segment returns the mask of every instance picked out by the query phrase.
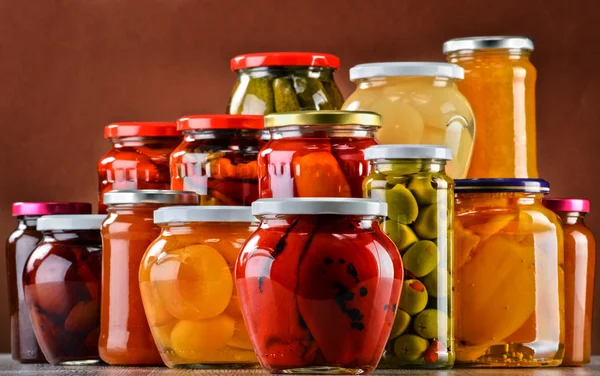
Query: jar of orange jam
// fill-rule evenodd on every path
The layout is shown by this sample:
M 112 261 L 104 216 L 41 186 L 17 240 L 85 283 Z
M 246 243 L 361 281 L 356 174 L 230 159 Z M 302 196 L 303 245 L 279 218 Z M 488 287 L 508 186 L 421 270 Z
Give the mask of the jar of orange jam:
M 451 39 L 444 43 L 443 49 L 448 61 L 464 68 L 464 79 L 457 83 L 459 90 L 466 96 L 474 112 L 477 124 L 477 130 L 471 162 L 467 177 L 472 178 L 537 178 L 535 100 L 536 69 L 529 59 L 535 45 L 529 38 L 494 36 Z
M 156 211 L 154 216 L 155 222 L 161 226 L 160 236 L 150 245 L 142 261 L 139 273 L 139 282 L 145 310 L 155 341 L 165 364 L 172 368 L 257 368 L 258 364 L 243 318 L 233 276 L 236 260 L 243 244 L 257 227 L 257 221 L 251 214 L 251 208 L 238 206 L 165 207 Z

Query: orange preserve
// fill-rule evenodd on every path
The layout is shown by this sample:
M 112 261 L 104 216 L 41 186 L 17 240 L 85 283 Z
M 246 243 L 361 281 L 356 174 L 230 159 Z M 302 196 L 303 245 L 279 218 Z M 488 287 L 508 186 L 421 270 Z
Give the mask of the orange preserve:
M 171 205 L 198 204 L 198 196 L 192 192 L 149 190 L 122 190 L 107 192 L 104 197 L 104 201 L 108 206 L 108 215 L 102 225 L 102 240 L 103 244 L 101 314 L 100 337 L 98 346 L 101 359 L 106 363 L 120 365 L 139 365 L 162 364 L 161 358 L 152 338 L 141 300 L 138 282 L 138 271 L 143 255 L 150 244 L 160 234 L 160 229 L 153 221 L 153 212 L 161 207 Z
M 458 88 L 467 98 L 474 112 L 477 125 L 477 130 L 471 162 L 467 177 L 472 178 L 537 178 L 535 104 L 536 69 L 530 61 L 530 55 L 534 48 L 533 42 L 529 38 L 519 37 L 475 37 L 454 39 L 444 42 L 444 52 L 447 56 L 447 60 L 464 68 L 464 79 L 457 82 Z
M 561 219 L 564 233 L 565 265 L 565 353 L 562 365 L 574 366 L 586 364 L 590 362 L 591 348 L 591 336 L 595 267 L 595 239 L 592 233 L 586 226 L 584 222 L 584 217 L 590 210 L 589 200 L 552 198 L 553 199 L 544 199 L 543 204 L 548 208 L 558 214 Z

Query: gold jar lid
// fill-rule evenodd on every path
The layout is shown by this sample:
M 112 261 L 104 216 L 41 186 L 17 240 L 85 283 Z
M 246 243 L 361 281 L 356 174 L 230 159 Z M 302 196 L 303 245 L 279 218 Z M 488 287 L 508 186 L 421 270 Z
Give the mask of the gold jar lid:
M 304 111 L 277 113 L 266 115 L 264 119 L 265 123 L 265 128 L 270 128 L 299 125 L 300 126 L 325 125 L 355 125 L 381 127 L 381 115 L 374 112 L 364 111 L 351 111 L 329 110 L 327 111 Z

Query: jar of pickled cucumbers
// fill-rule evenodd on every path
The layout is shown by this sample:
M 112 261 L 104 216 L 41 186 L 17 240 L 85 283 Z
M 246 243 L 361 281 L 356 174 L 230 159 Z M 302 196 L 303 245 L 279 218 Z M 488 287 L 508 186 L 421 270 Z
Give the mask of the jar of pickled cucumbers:
M 339 58 L 333 55 L 320 53 L 286 52 L 274 52 L 272 53 L 256 53 L 237 56 L 231 60 L 231 70 L 238 74 L 238 78 L 233 89 L 229 103 L 227 113 L 236 114 L 264 115 L 275 112 L 284 112 L 308 110 L 340 110 L 344 99 L 334 79 L 333 74 L 340 66 Z
M 447 162 L 446 171 L 451 178 L 464 178 L 469 167 L 475 134 L 475 122 L 472 110 L 467 100 L 458 90 L 457 85 L 463 78 L 464 70 L 455 64 L 424 62 L 387 62 L 356 65 L 350 71 L 350 79 L 357 85 L 354 93 L 347 99 L 342 108 L 350 111 L 363 110 L 373 111 L 382 115 L 382 127 L 378 130 L 376 137 L 380 144 L 425 144 L 444 145 L 452 150 L 452 160 Z
M 139 282 L 145 312 L 156 344 L 165 364 L 172 368 L 257 368 L 258 364 L 242 315 L 238 295 L 234 283 L 233 273 L 238 254 L 243 244 L 256 228 L 256 219 L 252 216 L 250 207 L 230 206 L 196 206 L 192 207 L 169 207 L 156 210 L 154 220 L 161 228 L 160 236 L 150 245 L 142 261 L 139 273 Z
M 394 242 L 402 255 L 405 275 L 398 312 L 379 368 L 450 368 L 454 362 L 454 310 L 452 298 L 453 200 L 453 181 L 445 173 L 445 165 L 452 157 L 451 150 L 442 146 L 426 145 L 380 145 L 368 148 L 365 153 L 367 160 L 371 161 L 372 173 L 364 182 L 365 197 L 381 200 L 388 203 L 387 217 L 383 224 L 385 232 Z
M 455 223 L 455 264 L 454 283 L 456 322 L 456 360 L 461 366 L 476 367 L 537 367 L 556 366 L 561 364 L 564 351 L 564 273 L 563 234 L 559 218 L 551 211 L 542 205 L 542 198 L 549 190 L 549 183 L 540 179 L 466 179 L 456 180 Z

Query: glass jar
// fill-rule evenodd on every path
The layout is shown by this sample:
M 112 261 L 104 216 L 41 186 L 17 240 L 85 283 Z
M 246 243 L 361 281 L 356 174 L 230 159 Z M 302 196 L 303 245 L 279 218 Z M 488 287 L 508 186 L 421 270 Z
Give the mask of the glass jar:
M 233 274 L 236 260 L 242 245 L 256 228 L 256 219 L 252 217 L 250 207 L 197 206 L 193 207 L 172 207 L 159 209 L 155 213 L 155 222 L 161 226 L 161 234 L 149 247 L 143 259 L 139 273 L 139 280 L 145 311 L 155 340 L 165 364 L 172 368 L 257 368 L 258 363 L 242 317 L 238 295 L 234 285 Z
M 475 134 L 475 122 L 472 110 L 466 98 L 458 91 L 457 82 L 463 79 L 464 70 L 455 64 L 424 62 L 390 62 L 357 65 L 350 70 L 350 79 L 357 85 L 354 93 L 347 99 L 342 108 L 347 111 L 366 110 L 377 112 L 382 115 L 382 126 L 376 134 L 376 139 L 382 144 L 424 144 L 445 145 L 451 149 L 453 158 L 446 167 L 450 178 L 465 178 L 469 166 Z
M 288 199 L 261 199 L 252 204 L 253 214 L 261 218 L 260 228 L 245 242 L 237 262 L 236 280 L 241 306 L 252 342 L 262 367 L 273 373 L 306 373 L 357 374 L 373 370 L 378 364 L 395 317 L 403 279 L 402 261 L 394 244 L 381 230 L 379 222 L 388 210 L 385 203 L 373 200 L 336 198 L 292 198 Z
M 249 54 L 237 56 L 231 60 L 231 70 L 238 74 L 238 78 L 233 89 L 226 113 L 231 114 L 265 115 L 275 112 L 287 112 L 305 110 L 339 110 L 344 100 L 332 74 L 340 67 L 339 58 L 333 55 L 317 53 L 283 52 Z
M 6 243 L 6 256 L 7 278 L 10 318 L 11 346 L 12 358 L 22 363 L 45 363 L 46 361 L 40 349 L 33 330 L 29 313 L 26 305 L 23 288 L 23 272 L 26 261 L 43 236 L 36 228 L 39 217 L 43 215 L 56 214 L 90 214 L 92 209 L 91 204 L 87 203 L 61 202 L 17 202 L 12 205 L 12 215 L 17 217 L 17 228 L 10 235 Z
M 264 130 L 263 116 L 244 115 L 195 115 L 178 119 L 178 129 L 184 133 L 184 140 L 173 152 L 170 159 L 171 179 L 171 189 L 178 190 L 193 191 L 200 195 L 200 204 L 205 205 L 248 206 L 258 198 L 257 154 L 266 143 L 269 137 L 268 132 Z
M 477 132 L 470 166 L 467 176 L 471 178 L 538 178 L 536 148 L 535 97 L 536 69 L 530 61 L 530 55 L 534 48 L 533 42 L 529 38 L 519 37 L 475 37 L 454 39 L 444 42 L 444 51 L 448 61 L 464 68 L 465 78 L 458 82 L 458 88 L 470 102 L 477 120 Z
M 100 228 L 105 215 L 53 215 L 39 218 L 36 229 L 45 235 L 42 240 L 32 253 L 25 266 L 23 278 L 24 293 L 36 337 L 48 362 L 52 364 L 87 364 L 99 362 L 98 347 L 100 320 L 101 240 Z
M 267 115 L 265 119 L 265 126 L 271 133 L 271 140 L 261 151 L 258 158 L 259 172 L 259 190 L 261 198 L 320 197 L 362 198 L 362 182 L 369 174 L 369 164 L 364 158 L 364 149 L 377 144 L 374 138 L 375 132 L 380 125 L 381 116 L 370 112 L 330 111 L 311 111 Z
M 366 158 L 371 161 L 372 173 L 365 181 L 365 197 L 381 200 L 388 203 L 387 218 L 383 224 L 384 231 L 394 242 L 402 255 L 406 279 L 403 285 L 399 309 L 379 368 L 450 368 L 454 362 L 454 316 L 452 296 L 453 224 L 453 181 L 445 173 L 445 165 L 452 157 L 451 150 L 442 146 L 422 145 L 378 145 L 365 150 Z
M 100 160 L 98 164 L 99 190 L 99 213 L 106 214 L 106 206 L 103 202 L 103 195 L 107 192 L 113 190 L 154 189 L 169 189 L 170 182 L 169 169 L 169 155 L 181 141 L 181 135 L 176 129 L 175 123 L 161 122 L 125 122 L 105 126 L 104 137 L 111 141 L 112 147 Z
M 565 353 L 561 365 L 570 366 L 584 365 L 590 362 L 592 335 L 592 329 L 596 251 L 596 244 L 594 236 L 584 221 L 584 217 L 590 210 L 590 204 L 589 200 L 577 199 L 550 198 L 542 200 L 545 207 L 558 214 L 561 220 L 564 235 L 565 313 Z
M 149 190 L 130 190 L 128 191 L 112 191 L 105 194 L 104 201 L 108 208 L 108 215 L 102 225 L 103 257 L 102 277 L 101 318 L 99 346 L 99 355 L 104 362 L 114 365 L 141 365 L 162 364 L 161 358 L 152 336 L 144 310 L 139 288 L 138 275 L 142 258 L 148 247 L 160 235 L 160 227 L 154 224 L 153 217 L 154 211 L 164 206 L 181 205 L 197 205 L 199 201 L 198 195 L 193 192 Z
M 462 366 L 477 367 L 537 367 L 556 366 L 560 364 L 564 353 L 564 269 L 563 234 L 558 217 L 542 205 L 542 196 L 550 191 L 548 183 L 540 179 L 467 179 L 455 181 L 455 265 L 454 282 L 456 325 L 456 362 Z

